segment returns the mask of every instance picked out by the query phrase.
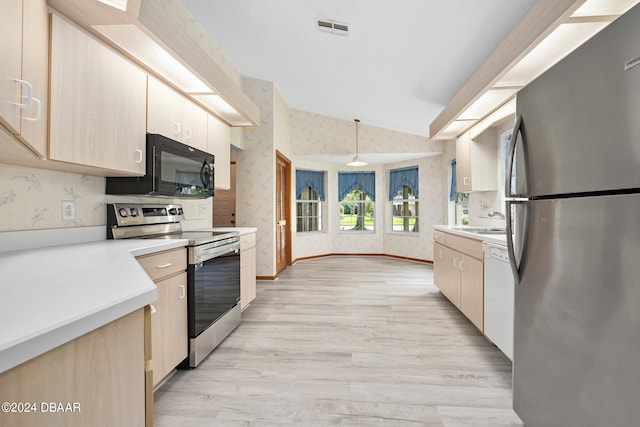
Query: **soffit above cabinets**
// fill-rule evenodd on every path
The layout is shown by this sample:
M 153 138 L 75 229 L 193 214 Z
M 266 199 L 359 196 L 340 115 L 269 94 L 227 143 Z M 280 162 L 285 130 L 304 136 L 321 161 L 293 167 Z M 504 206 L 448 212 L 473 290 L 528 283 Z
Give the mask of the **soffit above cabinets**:
M 197 22 L 187 12 L 179 1 L 157 0 L 46 0 L 50 7 L 56 10 L 78 25 L 112 46 L 153 74 L 232 126 L 252 126 L 260 124 L 260 110 L 243 92 L 238 81 L 229 76 L 215 60 L 217 48 Z
M 640 1 L 640 0 L 538 0 L 531 8 L 528 13 L 436 118 L 430 125 L 430 139 L 447 140 L 454 139 L 469 129 L 513 98 L 518 91 L 585 42 Z

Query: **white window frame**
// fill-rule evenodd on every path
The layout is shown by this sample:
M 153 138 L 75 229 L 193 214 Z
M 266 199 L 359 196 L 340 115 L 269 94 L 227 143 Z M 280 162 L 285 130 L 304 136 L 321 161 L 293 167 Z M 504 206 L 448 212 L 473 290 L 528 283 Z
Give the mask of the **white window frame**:
M 391 201 L 389 201 L 390 206 L 391 218 L 390 224 L 391 228 L 391 233 L 417 235 L 419 231 L 419 200 L 416 196 L 405 198 L 398 192 Z M 405 203 L 408 205 L 413 203 L 414 208 L 410 215 L 406 215 L 407 212 L 401 212 L 401 215 L 397 215 L 396 209 L 393 208 L 399 203 L 406 207 Z M 402 230 L 396 230 L 394 222 L 395 218 L 399 218 L 403 221 Z M 413 229 L 405 230 L 405 220 L 410 221 L 411 219 L 415 219 Z M 408 186 L 404 186 L 402 191 L 407 188 L 413 194 L 413 190 Z
M 307 192 L 310 196 L 315 194 L 315 199 L 304 199 L 296 198 L 296 233 L 319 233 L 323 232 L 323 209 L 324 211 L 323 202 L 315 191 L 309 187 L 306 187 L 305 191 L 301 194 L 304 196 Z M 300 204 L 318 204 L 316 209 L 317 215 L 299 215 L 300 209 Z M 316 218 L 317 229 L 313 230 L 300 230 L 299 227 L 301 219 L 306 220 L 312 220 Z

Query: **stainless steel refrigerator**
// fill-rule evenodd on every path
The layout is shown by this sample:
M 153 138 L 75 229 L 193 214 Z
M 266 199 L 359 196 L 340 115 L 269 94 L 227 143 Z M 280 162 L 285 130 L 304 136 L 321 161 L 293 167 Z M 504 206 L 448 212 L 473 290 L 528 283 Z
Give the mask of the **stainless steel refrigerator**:
M 517 94 L 517 119 L 509 154 L 508 177 L 515 168 L 515 184 L 507 178 L 508 216 L 507 222 L 510 257 L 516 281 L 513 379 L 514 409 L 528 427 L 639 426 L 640 419 L 640 6 L 636 6 Z

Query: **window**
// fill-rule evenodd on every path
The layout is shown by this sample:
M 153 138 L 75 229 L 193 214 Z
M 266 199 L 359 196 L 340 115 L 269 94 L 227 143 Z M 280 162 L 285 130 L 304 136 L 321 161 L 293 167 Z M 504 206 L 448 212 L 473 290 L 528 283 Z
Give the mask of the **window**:
M 296 198 L 297 226 L 296 230 L 299 232 L 317 232 L 322 231 L 322 206 L 324 199 L 324 172 L 318 171 L 296 170 Z
M 375 188 L 375 172 L 339 172 L 338 180 L 340 207 L 340 230 L 363 231 L 375 231 L 375 214 L 374 210 Z
M 419 221 L 418 184 L 419 177 L 417 167 L 408 168 L 390 171 L 389 188 L 389 201 L 391 202 L 392 216 L 392 232 L 418 232 Z

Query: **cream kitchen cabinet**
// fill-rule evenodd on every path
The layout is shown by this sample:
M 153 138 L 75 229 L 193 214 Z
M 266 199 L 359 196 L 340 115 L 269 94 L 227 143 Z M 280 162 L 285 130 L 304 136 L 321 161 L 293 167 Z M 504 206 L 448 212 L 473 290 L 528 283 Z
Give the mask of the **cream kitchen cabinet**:
M 498 186 L 497 167 L 497 138 L 495 128 L 491 128 L 479 135 L 474 136 L 467 132 L 459 137 L 456 142 L 456 183 L 458 192 L 485 191 L 496 191 Z
M 148 85 L 147 132 L 152 133 L 157 133 L 203 151 L 208 151 L 207 128 L 208 113 L 203 109 L 187 99 L 156 78 L 149 76 Z
M 478 240 L 466 238 L 434 229 L 434 281 L 436 285 L 447 298 L 466 315 L 477 328 L 483 331 L 484 305 L 483 259 L 482 242 Z
M 248 233 L 240 236 L 240 250 L 241 272 L 241 309 L 244 309 L 249 303 L 255 299 L 256 295 L 256 233 Z
M 51 22 L 50 132 L 49 155 L 51 160 L 95 167 L 112 171 L 114 175 L 143 175 L 145 171 L 146 73 L 136 66 L 85 32 L 54 13 Z
M 153 372 L 153 386 L 157 386 L 171 371 L 188 356 L 187 306 L 186 287 L 187 283 L 186 262 L 186 252 L 185 248 L 179 248 L 136 258 L 158 287 L 158 300 L 152 304 L 151 327 L 152 344 L 151 348 Z
M 207 151 L 215 155 L 215 189 L 229 190 L 231 186 L 230 167 L 230 154 L 231 147 L 230 143 L 231 133 L 230 127 L 225 123 L 208 113 L 207 129 L 208 128 Z
M 45 157 L 47 153 L 47 106 L 48 78 L 49 18 L 47 5 L 44 0 L 0 0 L 0 26 L 3 30 L 3 35 L 0 39 L 0 54 L 2 58 L 0 62 L 0 123 L 40 158 Z

